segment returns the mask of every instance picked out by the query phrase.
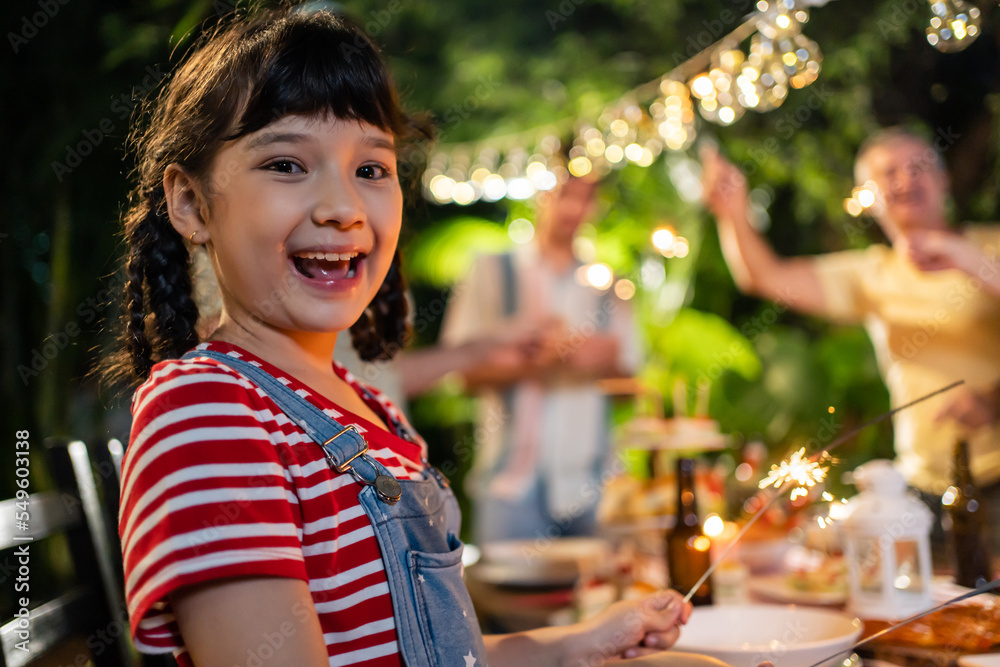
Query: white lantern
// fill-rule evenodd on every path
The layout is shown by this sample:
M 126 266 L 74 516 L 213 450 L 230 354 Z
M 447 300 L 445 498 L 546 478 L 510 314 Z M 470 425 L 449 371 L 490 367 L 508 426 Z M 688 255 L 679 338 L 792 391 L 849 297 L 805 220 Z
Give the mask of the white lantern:
M 907 492 L 904 479 L 888 460 L 875 460 L 858 467 L 854 473 L 855 483 L 861 492 L 847 503 L 846 515 L 841 524 L 845 540 L 850 582 L 850 611 L 861 618 L 876 619 L 899 619 L 931 608 L 931 565 L 929 536 L 933 518 L 931 512 L 919 499 Z

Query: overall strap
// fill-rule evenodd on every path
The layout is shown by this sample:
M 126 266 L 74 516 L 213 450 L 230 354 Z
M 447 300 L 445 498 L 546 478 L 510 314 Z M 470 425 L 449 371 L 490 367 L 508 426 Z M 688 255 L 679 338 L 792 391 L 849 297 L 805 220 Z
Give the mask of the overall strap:
M 205 356 L 224 364 L 243 374 L 267 394 L 292 421 L 303 429 L 323 450 L 331 468 L 339 473 L 349 472 L 363 485 L 374 486 L 379 499 L 392 504 L 399 500 L 401 488 L 398 482 L 387 468 L 368 454 L 369 448 L 367 442 L 354 425 L 344 426 L 305 399 L 262 368 L 239 358 L 213 350 L 191 350 L 181 358 L 189 359 Z
M 518 304 L 517 282 L 514 264 L 514 257 L 512 252 L 507 252 L 499 255 L 502 277 L 503 295 L 502 314 L 506 317 L 510 317 L 516 312 Z
M 598 316 L 598 329 L 604 331 L 611 329 L 612 325 L 612 314 L 616 306 L 614 299 L 613 291 L 609 289 L 601 293 L 599 309 L 602 316 Z

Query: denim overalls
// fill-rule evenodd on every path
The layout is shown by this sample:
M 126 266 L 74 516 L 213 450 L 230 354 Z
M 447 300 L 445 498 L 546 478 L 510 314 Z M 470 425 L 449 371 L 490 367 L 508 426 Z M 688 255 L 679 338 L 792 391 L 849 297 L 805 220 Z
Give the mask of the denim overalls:
M 462 667 L 486 665 L 485 649 L 472 604 L 462 578 L 462 543 L 459 539 L 460 515 L 457 503 L 443 476 L 426 463 L 422 479 L 397 481 L 383 465 L 368 455 L 367 442 L 353 427 L 344 427 L 256 365 L 218 351 L 196 350 L 185 354 L 184 358 L 210 357 L 238 371 L 257 385 L 324 450 L 331 469 L 342 474 L 351 473 L 364 488 L 359 492 L 359 499 L 371 523 L 380 547 L 387 577 L 402 657 L 407 667 Z

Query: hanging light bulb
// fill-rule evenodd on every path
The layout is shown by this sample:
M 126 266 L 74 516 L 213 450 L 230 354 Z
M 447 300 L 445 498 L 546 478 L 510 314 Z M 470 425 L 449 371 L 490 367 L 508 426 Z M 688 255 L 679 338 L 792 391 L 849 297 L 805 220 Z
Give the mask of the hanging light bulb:
M 743 115 L 745 109 L 738 99 L 739 93 L 736 80 L 745 59 L 741 50 L 724 48 L 713 56 L 714 66 L 708 73 L 697 76 L 690 82 L 690 90 L 699 100 L 700 112 L 705 119 L 722 125 L 730 125 Z
M 938 50 L 946 53 L 962 51 L 977 38 L 980 32 L 980 10 L 975 5 L 969 5 L 962 0 L 930 0 L 931 13 L 930 24 L 926 31 L 927 41 Z
M 593 169 L 593 165 L 586 148 L 582 145 L 583 139 L 578 136 L 574 142 L 574 146 L 569 151 L 567 169 L 569 174 L 575 177 L 583 177 L 590 173 Z
M 658 100 L 650 106 L 650 113 L 657 131 L 670 150 L 684 150 L 692 144 L 696 135 L 694 120 L 694 111 L 688 87 L 680 81 L 665 78 L 660 85 L 660 89 L 664 96 L 662 100 Z
M 767 37 L 775 40 L 790 39 L 801 32 L 801 23 L 808 19 L 808 13 L 804 10 L 796 10 L 794 0 L 760 0 L 757 4 L 759 15 L 757 21 L 757 30 Z
M 814 82 L 818 77 L 821 66 L 822 56 L 818 44 L 800 32 L 792 40 L 794 51 L 795 62 L 794 66 L 795 70 L 788 79 L 793 88 L 800 89 Z M 783 61 L 788 65 L 787 54 L 783 56 Z
M 796 8 L 793 0 L 761 0 L 757 4 L 761 12 L 757 22 L 758 32 L 752 40 L 747 61 L 737 81 L 741 94 L 741 102 L 746 106 L 762 112 L 772 110 L 782 104 L 787 96 L 790 88 L 802 88 L 815 81 L 819 74 L 822 57 L 818 44 L 801 33 L 802 23 L 808 20 L 808 11 Z
M 777 108 L 786 100 L 789 90 L 788 77 L 780 54 L 775 48 L 772 40 L 759 34 L 752 37 L 748 58 L 736 80 L 741 96 L 740 101 L 747 107 L 759 112 L 766 112 Z
M 870 179 L 861 185 L 853 188 L 851 193 L 851 197 L 844 200 L 844 209 L 853 217 L 857 217 L 866 211 L 871 215 L 880 215 L 884 210 L 884 201 L 875 182 Z
M 638 141 L 639 125 L 648 122 L 642 108 L 634 104 L 630 104 L 622 108 L 605 111 L 598 120 L 599 125 L 605 127 L 605 131 L 594 136 L 587 144 L 589 151 L 600 160 L 602 157 L 604 166 L 616 169 L 631 163 L 647 162 L 647 155 Z M 648 162 L 652 163 L 652 156 L 649 155 Z M 603 151 L 596 150 L 603 145 Z

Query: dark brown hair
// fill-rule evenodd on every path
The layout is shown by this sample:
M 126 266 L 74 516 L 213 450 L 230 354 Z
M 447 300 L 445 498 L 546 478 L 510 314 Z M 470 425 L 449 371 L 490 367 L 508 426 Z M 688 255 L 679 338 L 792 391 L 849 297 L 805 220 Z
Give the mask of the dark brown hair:
M 104 363 L 100 373 L 107 382 L 140 385 L 156 362 L 180 356 L 199 342 L 195 327 L 199 313 L 192 296 L 190 251 L 167 217 L 163 182 L 166 166 L 178 163 L 194 178 L 206 183 L 212 159 L 225 141 L 248 135 L 289 114 L 332 114 L 339 119 L 367 122 L 404 140 L 430 137 L 426 124 L 411 120 L 401 111 L 393 85 L 378 50 L 360 30 L 347 21 L 328 12 L 284 9 L 231 18 L 201 38 L 153 102 L 148 126 L 134 131 L 132 139 L 136 156 L 136 184 L 123 220 L 126 245 L 124 304 L 118 348 Z M 351 330 L 353 342 L 363 360 L 386 359 L 403 346 L 407 336 L 405 289 L 396 252 L 387 275 L 375 298 Z

